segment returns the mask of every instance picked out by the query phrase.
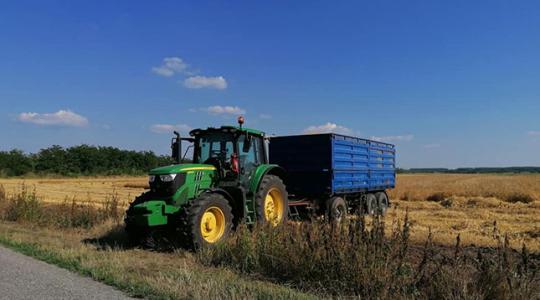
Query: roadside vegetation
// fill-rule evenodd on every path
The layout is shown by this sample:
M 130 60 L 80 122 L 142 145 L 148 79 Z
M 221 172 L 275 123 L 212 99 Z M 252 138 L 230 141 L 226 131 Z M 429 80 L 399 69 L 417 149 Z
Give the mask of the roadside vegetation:
M 14 193 L 7 192 L 0 184 L 0 243 L 41 259 L 84 274 L 118 287 L 132 295 L 154 298 L 260 298 L 296 299 L 350 297 L 391 299 L 400 298 L 433 298 L 536 299 L 540 294 L 540 254 L 529 250 L 523 243 L 518 251 L 510 248 L 511 236 L 502 233 L 492 224 L 492 239 L 497 247 L 473 247 L 463 245 L 460 235 L 454 235 L 452 246 L 435 243 L 436 233 L 430 231 L 421 243 L 411 240 L 411 231 L 416 226 L 410 212 L 402 214 L 390 213 L 386 219 L 354 217 L 340 224 L 330 224 L 316 220 L 301 223 L 292 222 L 278 229 L 262 227 L 251 230 L 242 226 L 225 242 L 217 247 L 193 253 L 179 248 L 142 249 L 130 243 L 123 231 L 122 222 L 124 202 L 114 193 L 106 195 L 106 200 L 96 204 L 89 198 L 81 202 L 71 198 L 61 203 L 45 203 L 33 188 L 23 185 Z M 425 202 L 439 205 L 437 201 Z

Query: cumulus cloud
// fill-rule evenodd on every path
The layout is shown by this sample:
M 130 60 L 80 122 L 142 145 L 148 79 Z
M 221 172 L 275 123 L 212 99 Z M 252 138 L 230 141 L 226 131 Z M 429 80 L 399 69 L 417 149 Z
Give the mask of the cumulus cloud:
M 376 141 L 385 142 L 406 142 L 410 141 L 414 139 L 414 135 L 410 134 L 406 135 L 386 136 L 382 136 L 376 137 L 378 136 L 372 136 L 371 139 Z
M 330 133 L 337 133 L 347 135 L 352 135 L 353 131 L 349 128 L 329 122 L 327 123 L 322 125 L 314 126 L 310 126 L 303 131 L 303 133 L 308 134 Z
M 227 88 L 227 82 L 224 77 L 220 76 L 215 77 L 197 76 L 193 76 L 188 78 L 183 81 L 183 85 L 188 88 L 194 89 L 209 88 L 217 89 L 221 90 Z
M 21 113 L 17 116 L 18 121 L 26 123 L 31 123 L 43 126 L 64 126 L 79 127 L 83 127 L 87 126 L 89 122 L 87 118 L 69 110 L 60 110 L 53 113 L 45 113 L 27 112 Z
M 163 59 L 161 66 L 155 67 L 152 68 L 152 72 L 158 75 L 166 77 L 170 77 L 178 73 L 186 73 L 188 66 L 181 58 L 177 57 L 167 57 Z
M 528 134 L 530 136 L 536 137 L 540 137 L 540 131 L 529 131 Z
M 204 108 L 201 108 L 198 110 L 206 112 L 213 115 L 225 115 L 229 114 L 232 115 L 236 115 L 245 114 L 246 110 L 237 106 L 226 106 L 214 105 L 216 106 L 212 106 Z
M 167 124 L 155 124 L 150 127 L 151 132 L 162 134 L 160 133 L 172 133 L 173 131 L 177 131 L 186 133 L 192 130 L 193 129 L 189 126 L 185 124 L 179 124 L 175 125 Z

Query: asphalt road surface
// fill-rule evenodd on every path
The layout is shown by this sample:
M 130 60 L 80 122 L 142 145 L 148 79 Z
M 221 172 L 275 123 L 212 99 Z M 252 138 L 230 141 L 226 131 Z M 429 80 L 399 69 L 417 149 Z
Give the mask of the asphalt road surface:
M 126 296 L 121 292 L 111 287 L 63 269 L 37 260 L 23 255 L 6 248 L 0 246 L 0 299 L 133 299 Z

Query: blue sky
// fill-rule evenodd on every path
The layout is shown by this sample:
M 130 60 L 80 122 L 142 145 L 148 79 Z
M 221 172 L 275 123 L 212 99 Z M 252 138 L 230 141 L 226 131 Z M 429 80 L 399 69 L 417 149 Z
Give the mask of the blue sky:
M 54 144 L 68 146 L 84 143 L 169 153 L 169 129 L 177 128 L 184 132 L 191 128 L 231 124 L 239 113 L 246 115 L 247 125 L 275 135 L 333 131 L 392 142 L 398 146 L 398 167 L 439 167 L 540 165 L 540 3 L 536 1 L 223 1 L 57 1 L 8 1 L 0 6 L 0 150 L 18 148 L 31 153 Z

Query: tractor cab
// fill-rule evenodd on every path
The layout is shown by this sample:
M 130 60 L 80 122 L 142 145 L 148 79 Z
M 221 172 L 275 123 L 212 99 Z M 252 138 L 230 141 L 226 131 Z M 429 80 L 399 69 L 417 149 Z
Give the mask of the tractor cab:
M 241 185 L 247 186 L 250 175 L 255 171 L 257 167 L 263 164 L 267 164 L 267 158 L 264 141 L 264 133 L 257 130 L 242 127 L 243 122 L 243 118 L 239 117 L 239 127 L 231 126 L 222 126 L 218 128 L 196 129 L 190 132 L 190 138 L 180 138 L 179 135 L 172 141 L 173 158 L 180 164 L 185 159 L 179 159 L 181 151 L 181 140 L 192 142 L 193 152 L 192 163 L 197 164 L 210 165 L 215 167 L 217 179 L 225 184 L 239 181 Z

